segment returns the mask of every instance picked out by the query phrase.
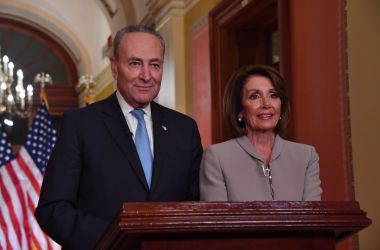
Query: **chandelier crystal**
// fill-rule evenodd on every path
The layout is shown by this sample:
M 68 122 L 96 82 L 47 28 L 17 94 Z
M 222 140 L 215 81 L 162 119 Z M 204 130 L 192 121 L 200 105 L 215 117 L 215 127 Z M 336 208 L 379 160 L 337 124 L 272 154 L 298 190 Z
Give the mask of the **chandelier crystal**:
M 24 75 L 22 70 L 18 69 L 16 73 L 17 79 L 14 76 L 14 70 L 15 66 L 5 54 L 2 58 L 0 49 L 0 115 L 4 114 L 11 115 L 16 115 L 22 118 L 29 117 L 33 104 L 33 88 L 31 84 L 27 84 L 26 89 L 24 86 Z

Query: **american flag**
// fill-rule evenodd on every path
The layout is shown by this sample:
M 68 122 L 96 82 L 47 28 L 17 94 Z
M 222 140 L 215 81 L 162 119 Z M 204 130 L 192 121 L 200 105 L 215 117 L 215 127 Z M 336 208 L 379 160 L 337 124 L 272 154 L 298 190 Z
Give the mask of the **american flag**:
M 27 138 L 25 145 L 26 150 L 27 150 L 37 166 L 43 174 L 45 171 L 46 165 L 56 140 L 56 131 L 53 125 L 52 120 L 49 114 L 44 102 L 41 102 L 40 106 L 37 112 L 32 125 L 31 132 L 28 133 Z
M 28 249 L 27 235 L 28 227 L 27 220 L 25 220 L 26 216 L 26 208 L 27 198 L 25 190 L 25 182 L 20 170 L 17 166 L 17 162 L 14 158 L 12 152 L 11 147 L 7 140 L 5 131 L 3 131 L 2 124 L 0 124 L 0 183 L 0 249 Z
M 21 147 L 16 158 L 9 161 L 13 154 L 5 153 L 1 153 L 0 156 L 5 159 L 1 161 L 2 165 L 0 169 L 0 249 L 59 249 L 60 246 L 47 237 L 40 228 L 33 214 L 37 204 L 43 177 L 43 172 L 54 144 L 56 137 L 56 132 L 52 125 L 50 116 L 43 102 L 42 101 L 33 122 L 32 127 L 27 136 L 27 140 L 24 146 Z M 1 132 L 1 147 L 4 147 L 5 152 L 10 152 L 10 145 L 7 143 L 5 133 Z

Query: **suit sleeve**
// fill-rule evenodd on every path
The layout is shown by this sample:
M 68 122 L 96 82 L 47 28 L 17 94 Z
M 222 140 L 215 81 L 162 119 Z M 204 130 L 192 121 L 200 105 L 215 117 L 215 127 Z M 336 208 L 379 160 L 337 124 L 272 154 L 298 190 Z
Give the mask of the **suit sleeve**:
M 48 163 L 43 182 L 39 202 L 35 214 L 37 220 L 44 231 L 53 239 L 64 247 L 72 249 L 83 249 L 83 242 L 86 242 L 86 246 L 95 246 L 96 242 L 107 227 L 107 222 L 100 219 L 90 214 L 80 210 L 77 201 L 79 183 L 80 183 L 82 165 L 81 164 L 81 154 L 80 143 L 78 137 L 78 126 L 75 126 L 76 119 L 70 118 L 65 114 L 62 118 L 60 134 Z
M 188 200 L 199 201 L 200 196 L 199 193 L 199 171 L 201 159 L 202 159 L 203 149 L 199 132 L 196 124 L 194 121 L 194 127 L 192 139 L 192 153 L 191 160 L 190 181 L 190 187 L 189 191 Z
M 311 150 L 310 155 L 310 159 L 307 167 L 306 172 L 304 187 L 303 200 L 306 201 L 317 201 L 321 200 L 322 191 L 321 184 L 320 176 L 319 161 L 319 157 L 314 147 Z
M 227 201 L 228 197 L 227 192 L 225 180 L 223 174 L 218 157 L 211 147 L 204 152 L 201 164 L 200 171 L 200 196 L 201 200 L 206 201 Z

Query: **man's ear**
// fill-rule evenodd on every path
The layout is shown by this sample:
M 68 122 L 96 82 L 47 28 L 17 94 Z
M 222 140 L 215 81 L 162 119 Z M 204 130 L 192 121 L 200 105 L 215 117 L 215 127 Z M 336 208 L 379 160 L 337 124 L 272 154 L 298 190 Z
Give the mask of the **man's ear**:
M 111 63 L 111 68 L 112 74 L 114 79 L 116 80 L 118 79 L 118 75 L 117 60 L 113 57 L 110 59 Z

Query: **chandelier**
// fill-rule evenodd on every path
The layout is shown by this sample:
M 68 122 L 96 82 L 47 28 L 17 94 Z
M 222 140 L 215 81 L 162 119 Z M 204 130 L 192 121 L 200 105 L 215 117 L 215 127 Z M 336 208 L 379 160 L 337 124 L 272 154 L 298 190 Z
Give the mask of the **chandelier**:
M 31 84 L 28 84 L 25 89 L 23 80 L 24 78 L 23 70 L 19 69 L 16 71 L 17 80 L 14 75 L 14 70 L 15 66 L 5 54 L 2 58 L 0 50 L 0 114 L 16 115 L 22 118 L 28 117 L 30 114 L 33 102 L 33 88 Z
M 10 118 L 15 116 L 21 118 L 26 118 L 30 116 L 32 110 L 33 104 L 33 92 L 34 90 L 32 84 L 27 84 L 25 89 L 24 80 L 24 75 L 22 70 L 18 68 L 15 78 L 14 72 L 15 66 L 6 55 L 1 56 L 1 49 L 0 52 L 0 116 L 7 118 Z M 33 82 L 35 85 L 38 84 L 40 85 L 40 96 L 47 104 L 46 95 L 44 88 L 46 84 L 52 84 L 52 79 L 50 75 L 45 73 L 41 72 L 34 77 Z

